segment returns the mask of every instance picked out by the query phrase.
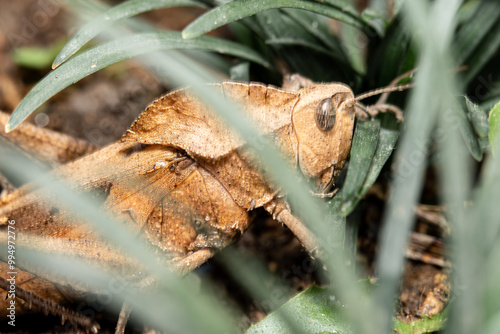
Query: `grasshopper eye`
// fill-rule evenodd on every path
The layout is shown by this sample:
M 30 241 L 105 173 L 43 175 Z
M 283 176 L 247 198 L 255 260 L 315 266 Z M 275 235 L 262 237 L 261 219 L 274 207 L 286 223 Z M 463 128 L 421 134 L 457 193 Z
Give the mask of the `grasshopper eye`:
M 318 103 L 315 111 L 315 115 L 316 123 L 319 128 L 324 131 L 330 131 L 333 127 L 335 123 L 336 110 L 333 102 L 331 98 L 326 98 Z

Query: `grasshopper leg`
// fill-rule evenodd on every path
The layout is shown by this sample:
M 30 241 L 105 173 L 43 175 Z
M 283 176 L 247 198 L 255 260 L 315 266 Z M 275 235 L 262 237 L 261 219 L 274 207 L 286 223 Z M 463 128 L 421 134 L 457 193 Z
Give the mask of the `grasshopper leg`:
M 281 201 L 277 202 L 273 201 L 264 206 L 265 210 L 269 212 L 273 217 L 277 221 L 287 226 L 292 232 L 295 236 L 302 244 L 306 250 L 312 257 L 317 258 L 321 258 L 319 250 L 319 244 L 316 238 L 308 228 L 298 219 L 292 214 L 289 207 L 286 203 Z
M 115 334 L 124 334 L 130 313 L 131 313 L 131 308 L 129 303 L 125 301 L 123 304 L 119 314 L 119 316 L 116 327 L 115 332 Z

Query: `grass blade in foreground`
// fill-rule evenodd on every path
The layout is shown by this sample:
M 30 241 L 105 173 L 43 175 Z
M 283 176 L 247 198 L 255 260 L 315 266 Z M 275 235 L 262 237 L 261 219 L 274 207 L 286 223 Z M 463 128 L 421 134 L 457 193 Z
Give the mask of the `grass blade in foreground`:
M 411 94 L 407 123 L 408 127 L 399 145 L 398 169 L 393 182 L 394 188 L 392 199 L 384 215 L 384 227 L 379 241 L 381 246 L 377 255 L 376 264 L 380 279 L 380 286 L 374 291 L 375 303 L 379 308 L 379 316 L 374 333 L 387 333 L 391 331 L 391 321 L 394 304 L 404 260 L 405 249 L 414 218 L 413 209 L 418 200 L 424 174 L 427 148 L 425 144 L 429 142 L 440 110 L 449 107 L 447 98 L 454 95 L 449 91 L 455 86 L 447 69 L 454 68 L 451 55 L 447 52 L 454 29 L 455 17 L 460 1 L 449 1 L 437 0 L 429 7 L 423 2 L 405 1 L 406 22 L 420 43 L 421 55 L 416 76 L 415 87 Z
M 212 37 L 204 36 L 191 40 L 185 40 L 181 38 L 180 33 L 174 32 L 165 32 L 163 33 L 145 33 L 123 38 L 97 46 L 71 59 L 58 68 L 51 72 L 38 83 L 25 97 L 14 111 L 6 126 L 6 132 L 10 132 L 44 102 L 63 89 L 85 77 L 99 70 L 117 62 L 133 57 L 161 50 L 177 49 L 208 50 L 230 55 L 255 62 L 267 68 L 268 64 L 261 56 L 251 49 L 240 44 Z
M 307 10 L 316 13 L 347 23 L 359 28 L 365 27 L 366 25 L 360 16 L 350 7 L 341 7 L 337 8 L 327 5 L 310 1 L 298 0 L 249 0 L 247 1 L 235 0 L 221 6 L 214 8 L 197 19 L 185 28 L 182 33 L 183 38 L 192 38 L 200 36 L 228 23 L 272 9 L 287 8 L 294 8 Z
M 193 0 L 151 0 L 147 1 L 139 0 L 129 0 L 113 7 L 98 17 L 85 24 L 67 43 L 57 56 L 53 62 L 52 67 L 54 69 L 63 63 L 89 41 L 117 21 L 129 17 L 145 12 L 161 8 L 184 6 L 207 7 L 203 4 Z

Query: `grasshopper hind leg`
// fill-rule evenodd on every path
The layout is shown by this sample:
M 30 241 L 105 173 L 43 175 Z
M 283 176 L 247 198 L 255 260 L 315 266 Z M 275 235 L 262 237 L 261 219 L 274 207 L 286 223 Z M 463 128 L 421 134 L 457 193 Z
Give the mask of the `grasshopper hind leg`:
M 264 209 L 270 213 L 274 219 L 288 227 L 299 241 L 300 241 L 308 253 L 314 258 L 322 258 L 319 250 L 319 244 L 316 238 L 312 233 L 300 220 L 293 216 L 287 203 L 282 201 L 275 201 L 270 202 L 264 206 Z

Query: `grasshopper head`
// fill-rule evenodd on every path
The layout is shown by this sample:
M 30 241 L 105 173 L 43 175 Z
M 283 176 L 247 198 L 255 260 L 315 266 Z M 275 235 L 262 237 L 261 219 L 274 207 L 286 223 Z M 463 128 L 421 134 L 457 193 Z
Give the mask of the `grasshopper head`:
M 340 172 L 344 165 L 350 150 L 355 118 L 355 99 L 352 90 L 346 85 L 338 83 L 319 84 L 306 87 L 299 90 L 300 98 L 293 111 L 292 120 L 298 143 L 298 160 L 301 171 L 304 175 L 317 180 L 320 191 L 326 191 Z

